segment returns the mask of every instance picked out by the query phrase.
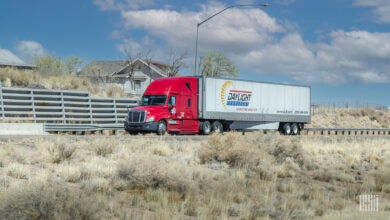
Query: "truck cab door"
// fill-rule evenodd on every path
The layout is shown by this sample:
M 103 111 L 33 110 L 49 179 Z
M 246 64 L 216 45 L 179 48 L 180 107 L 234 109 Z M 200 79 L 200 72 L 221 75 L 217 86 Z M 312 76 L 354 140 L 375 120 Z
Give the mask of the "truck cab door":
M 194 126 L 191 119 L 192 119 L 192 109 L 190 109 L 191 103 L 191 102 L 188 96 L 184 95 L 174 95 L 169 98 L 168 103 L 169 110 L 170 114 L 170 118 L 168 121 L 169 130 L 174 131 L 176 131 L 182 133 L 186 133 L 190 132 L 194 130 L 193 128 Z
M 182 129 L 182 122 L 179 116 L 180 105 L 178 105 L 177 101 L 178 95 L 173 95 L 169 97 L 168 103 L 168 107 L 170 116 L 167 122 L 168 124 L 168 130 L 175 132 L 180 132 Z

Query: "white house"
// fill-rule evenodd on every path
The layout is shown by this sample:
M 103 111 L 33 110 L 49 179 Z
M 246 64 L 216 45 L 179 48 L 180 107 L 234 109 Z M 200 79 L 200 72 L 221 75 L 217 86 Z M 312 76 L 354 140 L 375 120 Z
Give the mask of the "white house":
M 113 83 L 119 85 L 124 89 L 125 93 L 135 95 L 141 95 L 149 84 L 155 79 L 163 77 L 166 77 L 166 72 L 169 66 L 163 63 L 155 61 L 147 62 L 141 59 L 136 59 L 132 64 L 127 61 L 93 61 L 81 70 L 79 74 L 104 83 Z M 131 78 L 130 77 L 131 69 L 133 69 L 133 74 Z
M 112 76 L 115 80 L 115 82 L 122 84 L 126 93 L 131 94 L 142 94 L 148 85 L 155 79 L 167 76 L 166 72 L 168 65 L 159 62 L 153 61 L 149 63 L 141 59 L 137 59 L 131 64 L 129 63 L 121 69 L 113 73 Z M 133 68 L 133 74 L 130 79 L 131 68 Z

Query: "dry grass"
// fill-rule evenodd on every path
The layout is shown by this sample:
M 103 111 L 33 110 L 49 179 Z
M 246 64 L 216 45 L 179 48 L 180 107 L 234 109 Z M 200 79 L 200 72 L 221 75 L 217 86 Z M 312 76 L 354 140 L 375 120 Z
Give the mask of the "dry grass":
M 127 96 L 124 93 L 123 88 L 113 85 L 97 84 L 93 84 L 88 78 L 79 76 L 69 75 L 64 74 L 60 75 L 47 76 L 43 75 L 38 72 L 29 70 L 19 70 L 11 68 L 0 68 L 0 80 L 3 86 L 8 87 L 24 87 L 29 88 L 52 89 L 77 90 L 85 91 L 89 91 L 93 96 L 102 97 L 123 97 Z
M 244 136 L 239 133 L 230 132 L 223 135 L 213 135 L 201 142 L 190 140 L 178 140 L 145 136 L 141 137 L 121 136 L 54 136 L 39 138 L 0 139 L 0 219 L 9 219 L 192 219 L 306 219 L 321 218 L 326 219 L 353 218 L 362 219 L 369 218 L 368 213 L 358 213 L 358 196 L 362 193 L 372 193 L 380 196 L 380 212 L 371 214 L 378 219 L 384 219 L 389 215 L 390 207 L 390 140 L 381 138 L 329 137 L 304 136 L 300 137 L 286 137 L 276 134 L 248 133 Z
M 390 128 L 390 112 L 386 110 L 377 110 L 372 108 L 368 108 L 346 109 L 340 108 L 333 111 L 327 111 L 316 114 L 312 116 L 312 121 L 309 127 L 318 127 L 341 128 Z

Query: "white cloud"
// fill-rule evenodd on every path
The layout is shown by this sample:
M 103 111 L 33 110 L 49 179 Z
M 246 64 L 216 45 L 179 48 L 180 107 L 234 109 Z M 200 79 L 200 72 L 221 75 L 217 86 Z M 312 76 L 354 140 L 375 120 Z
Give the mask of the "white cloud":
M 390 1 L 388 0 L 356 0 L 355 3 L 355 5 L 359 6 L 368 7 L 372 7 L 374 8 L 374 12 L 377 18 L 377 21 L 383 23 L 389 23 L 390 21 Z
M 41 56 L 45 54 L 45 50 L 43 46 L 38 42 L 34 41 L 26 40 L 27 41 L 22 41 L 18 42 L 17 47 L 16 45 L 16 50 L 18 53 L 20 57 L 27 61 L 32 61 L 33 58 L 37 56 Z
M 200 51 L 204 48 L 213 49 L 218 49 L 222 47 L 231 52 L 244 51 L 256 44 L 260 45 L 265 44 L 271 40 L 270 34 L 284 32 L 283 27 L 277 24 L 276 19 L 272 18 L 259 9 L 249 9 L 243 10 L 235 9 L 231 9 L 208 21 L 199 27 L 199 39 Z M 151 36 L 166 40 L 169 45 L 193 50 L 195 44 L 196 28 L 196 24 L 225 7 L 217 3 L 207 7 L 205 5 L 201 11 L 197 12 L 185 11 L 181 12 L 170 10 L 157 9 L 134 11 L 122 11 L 123 25 L 127 30 L 140 29 L 145 30 Z
M 309 44 L 304 42 L 299 34 L 288 34 L 278 42 L 250 52 L 246 56 L 234 58 L 246 69 L 255 70 L 260 74 L 274 74 L 290 76 L 297 80 L 307 82 L 321 82 L 333 84 L 338 84 L 357 81 L 369 83 L 390 83 L 390 50 L 390 33 L 371 33 L 364 31 L 356 31 L 350 32 L 340 31 L 336 31 L 329 34 L 331 42 L 327 44 L 325 43 Z
M 199 27 L 199 54 L 201 55 L 213 50 L 222 52 L 235 62 L 239 69 L 243 72 L 250 72 L 260 75 L 273 74 L 287 76 L 303 82 L 315 82 L 335 84 L 354 82 L 379 83 L 390 83 L 390 33 L 375 33 L 364 31 L 346 31 L 342 30 L 330 32 L 326 38 L 326 42 L 307 42 L 303 38 L 289 22 L 282 22 L 270 16 L 264 11 L 258 8 L 248 9 L 233 8 L 220 14 Z M 153 47 L 160 56 L 168 48 L 176 48 L 182 51 L 191 51 L 193 57 L 195 49 L 196 24 L 227 6 L 214 2 L 206 5 L 201 5 L 201 11 L 181 11 L 165 9 L 129 10 L 120 10 L 122 19 L 121 24 L 123 32 L 133 33 L 133 31 L 140 30 L 148 34 L 140 41 L 135 41 L 133 36 L 128 38 L 120 36 L 124 42 L 117 47 L 121 50 L 129 46 L 137 51 L 148 50 Z M 290 4 L 294 2 L 293 0 L 281 1 Z M 371 0 L 372 3 L 380 1 Z

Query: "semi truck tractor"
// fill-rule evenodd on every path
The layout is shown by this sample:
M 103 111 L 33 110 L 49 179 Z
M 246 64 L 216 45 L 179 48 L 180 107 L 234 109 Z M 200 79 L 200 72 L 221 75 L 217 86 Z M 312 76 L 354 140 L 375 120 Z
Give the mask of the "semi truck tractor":
M 126 131 L 130 134 L 150 132 L 155 132 L 159 135 L 169 134 L 200 134 L 207 135 L 213 132 L 221 132 L 231 130 L 247 131 L 252 130 L 277 130 L 286 135 L 298 135 L 306 123 L 310 123 L 311 118 L 310 111 L 310 87 L 285 84 L 271 83 L 208 77 L 184 76 L 182 77 L 169 77 L 156 79 L 146 89 L 137 107 L 129 109 L 124 125 Z

